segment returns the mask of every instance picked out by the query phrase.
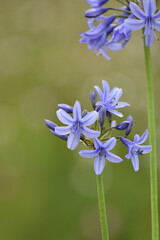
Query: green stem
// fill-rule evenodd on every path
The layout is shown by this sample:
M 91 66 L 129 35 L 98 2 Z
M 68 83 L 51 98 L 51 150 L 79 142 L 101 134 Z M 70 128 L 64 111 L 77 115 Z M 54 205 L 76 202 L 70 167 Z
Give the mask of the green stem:
M 150 48 L 151 47 L 146 47 L 145 42 L 144 43 L 145 60 L 146 66 L 147 84 L 147 88 L 148 108 L 148 117 L 149 129 L 150 143 L 152 146 L 152 150 L 150 154 L 150 174 L 151 194 L 151 207 L 152 227 L 152 240 L 158 240 L 159 238 L 159 234 L 158 215 L 158 195 L 157 176 L 157 167 L 156 148 L 156 139 L 155 120 L 154 101 L 154 92 L 153 88 L 152 71 Z
M 109 240 L 108 228 L 107 223 L 106 211 L 105 200 L 103 184 L 102 174 L 96 176 L 97 180 L 97 186 L 98 196 L 99 208 L 101 224 L 102 240 Z

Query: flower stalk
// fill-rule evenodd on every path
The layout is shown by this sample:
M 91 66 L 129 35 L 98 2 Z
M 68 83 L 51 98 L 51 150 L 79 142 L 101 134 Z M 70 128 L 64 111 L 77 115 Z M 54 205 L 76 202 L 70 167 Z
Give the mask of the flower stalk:
M 157 166 L 156 147 L 156 135 L 155 120 L 154 101 L 154 91 L 153 87 L 152 70 L 150 47 L 146 47 L 145 43 L 144 41 L 144 45 L 145 61 L 146 67 L 147 87 L 148 109 L 148 120 L 150 136 L 150 143 L 152 146 L 152 150 L 150 153 L 150 174 L 151 194 L 151 207 L 152 227 L 152 240 L 158 240 L 159 238 L 159 233 L 158 214 L 158 193 L 157 174 Z
M 109 240 L 109 235 L 108 231 L 107 218 L 106 213 L 105 198 L 104 194 L 103 181 L 102 174 L 98 175 L 96 175 L 97 183 L 98 200 L 99 204 L 100 219 L 101 223 L 102 240 Z

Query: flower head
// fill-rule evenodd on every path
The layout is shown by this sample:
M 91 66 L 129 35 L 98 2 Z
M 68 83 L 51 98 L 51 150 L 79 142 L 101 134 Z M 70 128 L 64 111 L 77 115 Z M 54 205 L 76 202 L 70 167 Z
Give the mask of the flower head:
M 160 12 L 159 10 L 156 14 L 156 7 L 155 0 L 143 0 L 143 12 L 138 5 L 132 2 L 130 2 L 130 9 L 132 13 L 136 18 L 137 19 L 126 19 L 124 23 L 126 28 L 130 29 L 132 31 L 138 30 L 142 28 L 144 28 L 145 43 L 147 47 L 150 47 L 152 45 L 154 38 L 155 33 L 154 32 L 155 29 L 159 31 L 160 31 Z
M 145 142 L 148 136 L 148 130 L 146 130 L 141 137 L 137 134 L 134 136 L 134 140 L 133 142 L 123 137 L 120 137 L 120 139 L 125 146 L 127 147 L 129 152 L 128 153 L 125 157 L 128 159 L 131 159 L 134 170 L 137 171 L 139 170 L 139 160 L 138 156 L 141 155 L 151 152 L 152 148 L 151 145 L 145 145 L 141 146 L 140 144 L 141 144 Z
M 104 143 L 100 141 L 100 140 L 95 137 L 93 138 L 94 144 L 94 150 L 83 150 L 79 152 L 80 156 L 88 158 L 92 158 L 93 157 L 95 158 L 94 163 L 94 168 L 96 175 L 100 175 L 102 172 L 104 168 L 105 164 L 105 159 L 109 160 L 111 162 L 118 163 L 124 160 L 121 159 L 121 158 L 114 154 L 110 152 L 108 151 L 112 149 L 113 149 L 116 143 L 116 138 L 113 137 L 108 140 Z
M 67 142 L 67 147 L 72 150 L 74 150 L 77 146 L 79 142 L 81 135 L 82 134 L 90 138 L 95 137 L 99 137 L 100 133 L 99 131 L 95 131 L 88 128 L 85 126 L 89 126 L 95 122 L 98 116 L 98 113 L 95 111 L 88 113 L 83 117 L 82 116 L 81 110 L 81 106 L 79 102 L 77 100 L 73 107 L 73 117 L 72 117 L 62 109 L 59 109 L 57 112 L 57 116 L 62 123 L 67 125 L 69 126 L 61 127 L 55 127 L 55 133 L 59 135 L 65 135 L 69 134 Z
M 101 108 L 101 107 L 105 107 L 106 111 L 107 111 L 120 117 L 124 117 L 122 116 L 124 115 L 116 110 L 114 109 L 122 108 L 127 106 L 131 106 L 127 103 L 121 102 L 117 102 L 121 96 L 122 94 L 122 89 L 116 87 L 114 88 L 110 91 L 110 88 L 107 82 L 103 80 L 102 79 L 103 91 L 102 93 L 101 89 L 97 86 L 95 86 L 95 88 L 97 91 L 100 97 L 101 101 L 98 101 L 95 105 Z

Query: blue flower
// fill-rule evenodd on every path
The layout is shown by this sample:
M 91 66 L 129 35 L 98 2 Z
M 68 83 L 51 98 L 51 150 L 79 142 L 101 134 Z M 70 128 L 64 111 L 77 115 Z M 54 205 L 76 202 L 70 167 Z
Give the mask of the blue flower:
M 105 107 L 106 111 L 107 111 L 120 117 L 124 117 L 122 116 L 124 115 L 116 110 L 114 109 L 121 108 L 128 106 L 131 106 L 127 103 L 121 102 L 117 102 L 121 96 L 122 94 L 122 89 L 116 87 L 111 90 L 111 93 L 108 83 L 106 81 L 102 80 L 103 90 L 104 92 L 102 93 L 101 89 L 97 86 L 95 86 L 95 88 L 97 91 L 100 97 L 101 101 L 98 101 L 96 104 L 96 106 L 103 107 Z
M 82 43 L 88 44 L 88 48 L 89 50 L 93 50 L 94 49 L 97 53 L 96 55 L 102 54 L 103 56 L 109 60 L 111 60 L 107 53 L 106 49 L 107 47 L 113 51 L 117 51 L 122 49 L 122 48 L 121 44 L 115 43 L 109 43 L 108 39 L 107 41 L 107 36 L 112 32 L 115 26 L 112 24 L 111 24 L 115 19 L 115 15 L 113 15 L 109 17 L 102 17 L 104 18 L 99 17 L 98 21 L 101 21 L 102 19 L 105 20 L 98 25 L 99 26 L 94 27 L 93 22 L 94 24 L 94 19 L 90 19 L 88 20 L 88 24 L 91 29 L 88 31 L 84 33 L 81 33 L 82 39 L 79 41 Z
M 51 133 L 52 133 L 56 136 L 64 140 L 67 140 L 68 138 L 68 136 L 66 135 L 62 135 L 55 133 L 55 127 L 57 127 L 57 124 L 56 124 L 49 120 L 45 120 L 45 122 L 46 126 L 50 129 Z
M 132 2 L 130 4 L 130 9 L 132 13 L 137 19 L 126 19 L 124 23 L 126 28 L 127 28 L 133 31 L 138 30 L 142 28 L 144 28 L 145 43 L 147 47 L 150 47 L 152 45 L 154 38 L 154 31 L 155 29 L 159 31 L 160 31 L 160 11 L 159 11 L 156 13 L 155 14 L 156 8 L 155 0 L 143 0 L 143 10 L 145 11 L 142 11 L 138 5 Z
M 94 137 L 99 137 L 100 133 L 100 132 L 92 130 L 86 127 L 91 125 L 97 120 L 98 114 L 96 111 L 93 111 L 87 114 L 83 117 L 82 118 L 81 109 L 81 105 L 77 100 L 73 107 L 73 118 L 67 113 L 62 109 L 59 109 L 57 112 L 57 116 L 60 121 L 64 124 L 68 125 L 69 126 L 59 127 L 55 127 L 55 133 L 59 135 L 65 135 L 69 134 L 67 142 L 67 147 L 72 150 L 74 150 L 77 146 L 79 142 L 81 135 L 82 134 L 90 138 Z
M 117 44 L 122 42 L 121 47 L 123 48 L 129 41 L 131 37 L 131 30 L 130 30 L 126 28 L 125 29 L 124 23 L 114 28 L 112 37 L 110 41 L 109 40 L 110 45 L 112 43 L 117 43 Z
M 104 168 L 105 164 L 105 159 L 109 160 L 111 162 L 118 163 L 124 160 L 121 159 L 121 158 L 114 154 L 108 151 L 114 148 L 113 147 L 116 145 L 116 139 L 113 137 L 108 140 L 104 143 L 100 141 L 100 140 L 95 137 L 93 138 L 94 142 L 94 150 L 83 150 L 79 152 L 80 156 L 88 158 L 92 158 L 93 157 L 95 158 L 94 163 L 94 168 L 96 175 L 100 175 L 102 172 Z
M 149 153 L 152 149 L 151 145 L 145 145 L 141 146 L 140 144 L 141 144 L 146 141 L 146 140 L 148 136 L 148 130 L 146 130 L 141 137 L 137 134 L 134 136 L 134 140 L 133 142 L 123 137 L 120 137 L 120 139 L 125 146 L 127 147 L 129 152 L 128 153 L 125 157 L 128 159 L 131 159 L 134 170 L 137 171 L 139 170 L 139 160 L 138 156 L 141 155 Z

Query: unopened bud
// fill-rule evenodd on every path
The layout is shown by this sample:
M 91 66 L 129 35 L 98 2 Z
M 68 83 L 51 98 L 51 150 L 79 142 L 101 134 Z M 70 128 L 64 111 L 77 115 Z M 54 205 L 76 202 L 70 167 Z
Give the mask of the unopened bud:
M 101 127 L 105 124 L 104 123 L 106 115 L 106 111 L 105 107 L 102 107 L 99 111 L 99 123 Z
M 93 109 L 95 110 L 96 106 L 97 99 L 97 95 L 95 91 L 93 89 L 90 93 L 90 100 L 92 104 Z
M 58 108 L 63 110 L 68 113 L 72 113 L 73 112 L 73 108 L 70 106 L 66 104 L 58 104 Z
M 95 18 L 104 13 L 108 11 L 110 9 L 108 8 L 94 8 L 87 10 L 85 13 L 85 17 L 90 18 Z
M 85 109 L 82 113 L 82 118 L 87 115 L 88 111 L 86 110 Z
M 132 129 L 133 125 L 133 119 L 131 115 L 128 115 L 127 119 L 125 120 L 129 121 L 129 124 L 125 132 L 125 135 L 128 136 Z
M 115 128 L 117 124 L 115 120 L 114 119 L 111 123 L 111 128 Z
M 123 130 L 127 129 L 129 125 L 129 121 L 123 121 L 123 122 L 116 126 L 114 127 L 118 130 Z

